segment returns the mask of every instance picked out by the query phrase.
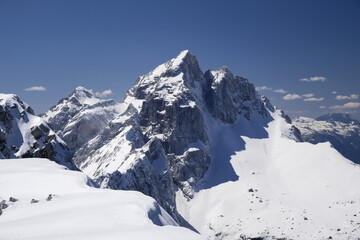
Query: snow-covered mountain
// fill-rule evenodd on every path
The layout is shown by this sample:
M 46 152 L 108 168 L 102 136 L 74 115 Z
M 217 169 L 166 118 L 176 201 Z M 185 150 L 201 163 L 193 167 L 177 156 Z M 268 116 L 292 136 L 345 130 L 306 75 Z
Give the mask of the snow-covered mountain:
M 76 168 L 72 162 L 70 156 L 66 143 L 55 133 L 49 127 L 46 121 L 34 115 L 34 112 L 31 107 L 22 101 L 21 101 L 19 97 L 13 94 L 0 94 L 0 158 L 25 158 L 38 157 L 47 158 L 68 167 L 70 169 L 74 169 Z
M 85 89 L 84 87 L 78 87 L 66 98 L 60 100 L 58 104 L 49 109 L 42 117 L 47 121 L 48 121 L 51 127 L 67 144 L 72 154 L 86 142 L 98 134 L 118 113 L 122 111 L 122 105 L 112 100 L 104 100 L 96 97 L 92 90 Z
M 83 173 L 76 171 L 67 171 L 62 167 L 46 159 L 24 159 L 0 160 L 0 239 L 13 240 L 17 239 L 26 240 L 88 240 L 95 239 L 112 240 L 116 239 L 137 240 L 147 239 L 152 240 L 184 239 L 199 240 L 205 238 L 188 229 L 180 227 L 175 222 L 153 199 L 138 192 L 126 191 L 118 191 L 103 189 L 96 189 L 88 186 L 89 180 Z
M 330 142 L 336 150 L 338 150 L 342 155 L 351 160 L 355 163 L 360 163 L 360 122 L 356 120 L 351 118 L 349 114 L 335 113 L 331 113 L 314 119 L 303 117 L 301 117 L 294 119 L 294 125 L 299 128 L 302 134 L 305 141 L 315 144 L 323 142 Z
M 210 239 L 246 239 L 250 238 L 267 239 L 357 239 L 360 235 L 360 189 L 351 186 L 360 180 L 360 167 L 346 159 L 327 143 L 316 144 L 304 143 L 300 132 L 285 113 L 275 108 L 266 97 L 258 95 L 254 87 L 247 79 L 233 75 L 227 67 L 203 73 L 195 57 L 186 50 L 175 58 L 159 66 L 147 74 L 140 77 L 128 92 L 120 109 L 98 133 L 81 144 L 74 154 L 74 160 L 79 168 L 103 188 L 136 190 L 153 197 L 178 223 L 191 225 Z
M 127 110 L 110 122 L 103 132 L 85 144 L 74 154 L 74 160 L 82 170 L 103 187 L 138 190 L 155 198 L 177 221 L 181 218 L 177 213 L 175 191 L 179 189 L 186 198 L 191 199 L 195 193 L 204 187 L 208 188 L 230 180 L 235 182 L 238 178 L 230 164 L 230 156 L 236 151 L 244 148 L 243 142 L 238 133 L 238 126 L 247 125 L 247 132 L 254 137 L 267 137 L 267 133 L 264 129 L 273 119 L 270 113 L 276 111 L 267 99 L 258 95 L 255 90 L 254 86 L 245 79 L 234 75 L 225 66 L 216 71 L 202 72 L 195 57 L 187 51 L 183 51 L 175 58 L 159 66 L 154 70 L 138 79 L 134 86 L 129 90 L 125 99 Z M 301 141 L 301 136 L 296 128 L 287 122 L 283 134 L 297 141 Z M 288 117 L 280 111 L 280 116 L 289 121 Z

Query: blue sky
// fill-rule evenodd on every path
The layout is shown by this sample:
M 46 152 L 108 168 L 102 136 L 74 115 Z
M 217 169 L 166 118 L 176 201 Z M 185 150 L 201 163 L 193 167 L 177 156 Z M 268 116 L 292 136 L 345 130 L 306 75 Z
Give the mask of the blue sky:
M 32 105 L 37 114 L 43 112 L 71 92 L 75 87 L 80 85 L 100 93 L 106 90 L 112 90 L 108 97 L 121 101 L 138 76 L 147 73 L 158 65 L 176 56 L 181 50 L 188 49 L 197 57 L 203 70 L 216 69 L 224 65 L 228 66 L 234 74 L 246 77 L 258 88 L 260 93 L 269 97 L 273 104 L 284 110 L 293 118 L 300 115 L 314 117 L 329 112 L 351 112 L 355 118 L 360 119 L 360 43 L 360 1 L 356 0 L 334 1 L 330 0 L 306 1 L 290 0 L 274 1 L 270 0 L 206 1 L 105 1 L 83 0 L 69 1 L 65 0 L 41 1 L 0 0 L 0 74 L 1 92 L 18 94 L 22 99 Z

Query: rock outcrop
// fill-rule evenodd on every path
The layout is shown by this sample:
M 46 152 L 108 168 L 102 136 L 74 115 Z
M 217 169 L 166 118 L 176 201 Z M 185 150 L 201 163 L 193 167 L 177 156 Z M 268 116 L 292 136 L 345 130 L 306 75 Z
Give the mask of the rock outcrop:
M 75 165 L 72 163 L 68 148 L 66 144 L 55 132 L 51 130 L 46 121 L 34 115 L 34 112 L 31 107 L 22 101 L 18 96 L 11 94 L 0 94 L 0 158 L 28 158 L 32 157 L 47 158 L 61 164 L 66 166 L 70 169 L 76 169 Z

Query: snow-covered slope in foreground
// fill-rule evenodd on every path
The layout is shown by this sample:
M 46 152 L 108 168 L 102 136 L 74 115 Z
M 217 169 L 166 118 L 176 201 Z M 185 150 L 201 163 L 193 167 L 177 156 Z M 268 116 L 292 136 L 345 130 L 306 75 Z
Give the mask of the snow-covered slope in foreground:
M 235 181 L 227 182 L 208 189 L 204 189 L 194 194 L 193 199 L 187 201 L 179 191 L 177 195 L 177 202 L 178 210 L 197 230 L 213 239 L 245 239 L 245 237 L 263 237 L 267 239 L 277 238 L 288 239 L 326 239 L 330 236 L 334 239 L 358 239 L 360 235 L 360 189 L 357 185 L 360 181 L 360 168 L 345 158 L 327 143 L 323 143 L 315 145 L 308 143 L 300 143 L 281 136 L 286 126 L 285 120 L 279 116 L 279 110 L 271 114 L 274 119 L 266 129 L 269 134 L 269 138 L 253 139 L 245 136 L 241 136 L 245 143 L 245 150 L 237 152 L 231 157 L 231 163 L 239 179 Z
M 63 167 L 45 159 L 13 159 L 9 160 L 0 160 L 0 202 L 5 199 L 8 207 L 2 210 L 0 217 L 0 239 L 8 240 L 17 239 L 47 239 L 74 239 L 78 240 L 83 239 L 157 239 L 205 239 L 199 235 L 185 228 L 178 227 L 175 222 L 153 199 L 138 192 L 128 191 L 118 191 L 92 188 L 87 185 L 88 180 L 86 176 L 79 172 L 67 170 Z M 18 199 L 15 203 L 7 200 L 11 197 Z M 30 203 L 32 199 L 40 201 L 36 203 Z M 51 193 L 51 200 L 46 200 Z

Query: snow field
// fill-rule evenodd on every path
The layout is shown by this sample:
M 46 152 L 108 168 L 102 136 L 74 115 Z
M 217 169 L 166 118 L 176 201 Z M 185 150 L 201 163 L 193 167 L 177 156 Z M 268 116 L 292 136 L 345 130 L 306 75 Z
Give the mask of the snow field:
M 0 200 L 6 200 L 7 207 L 0 216 L 0 239 L 6 240 L 19 239 L 45 239 L 140 239 L 205 239 L 199 235 L 185 228 L 178 227 L 174 220 L 151 198 L 138 192 L 101 189 L 96 189 L 87 185 L 88 179 L 82 172 L 71 171 L 46 159 L 11 159 L 9 160 L 0 160 Z M 15 202 L 7 201 L 11 196 L 19 200 Z M 48 194 L 52 194 L 52 199 L 47 201 Z M 30 203 L 32 199 L 40 201 L 36 203 Z

